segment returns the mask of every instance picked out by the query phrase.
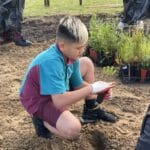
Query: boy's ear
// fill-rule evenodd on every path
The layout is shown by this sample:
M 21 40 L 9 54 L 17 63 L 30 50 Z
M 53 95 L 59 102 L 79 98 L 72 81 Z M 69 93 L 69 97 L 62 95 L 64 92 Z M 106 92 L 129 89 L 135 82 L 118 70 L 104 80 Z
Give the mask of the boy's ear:
M 65 46 L 64 42 L 62 41 L 58 43 L 59 49 L 63 51 Z

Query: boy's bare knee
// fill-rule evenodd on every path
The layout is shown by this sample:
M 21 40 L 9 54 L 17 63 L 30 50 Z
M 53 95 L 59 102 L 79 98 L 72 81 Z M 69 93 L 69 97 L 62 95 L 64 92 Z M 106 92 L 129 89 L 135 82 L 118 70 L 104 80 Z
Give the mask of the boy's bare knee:
M 80 65 L 81 73 L 83 69 L 84 71 L 83 72 L 91 71 L 92 70 L 93 72 L 94 68 L 94 65 L 91 59 L 87 57 L 81 57 L 80 60 Z
M 93 65 L 93 63 L 91 59 L 85 56 L 86 57 L 81 57 L 80 60 L 80 62 L 89 66 Z
M 90 83 L 94 81 L 94 65 L 90 58 L 86 57 L 81 57 L 80 60 L 80 71 L 82 76 L 84 80 Z
M 81 129 L 81 124 L 79 123 L 75 123 L 77 124 L 73 124 L 68 127 L 66 131 L 67 132 L 63 134 L 65 134 L 67 139 L 74 139 L 78 137 L 80 133 Z

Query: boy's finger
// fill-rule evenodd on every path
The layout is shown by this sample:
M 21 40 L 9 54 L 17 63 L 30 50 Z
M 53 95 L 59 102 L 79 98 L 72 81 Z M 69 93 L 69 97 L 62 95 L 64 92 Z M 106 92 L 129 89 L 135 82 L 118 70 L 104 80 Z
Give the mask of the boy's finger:
M 116 82 L 112 82 L 110 83 L 109 84 L 110 89 L 111 88 L 116 86 Z

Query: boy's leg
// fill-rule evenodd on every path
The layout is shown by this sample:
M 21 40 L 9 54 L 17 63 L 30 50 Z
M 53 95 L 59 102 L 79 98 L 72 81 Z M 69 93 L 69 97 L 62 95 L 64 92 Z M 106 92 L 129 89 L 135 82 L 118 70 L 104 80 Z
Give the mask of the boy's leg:
M 98 103 L 97 103 L 97 95 L 91 95 L 86 98 L 85 103 L 83 107 L 83 112 L 81 120 L 82 123 L 86 123 L 95 122 L 98 120 L 101 120 L 111 122 L 116 122 L 117 118 L 113 114 L 106 112 L 100 108 Z M 94 74 L 94 66 L 91 60 L 87 57 L 83 57 L 81 58 L 80 59 L 80 68 L 81 74 L 84 80 L 85 81 L 89 83 L 93 83 L 95 79 Z M 98 97 L 102 97 L 100 96 L 98 96 Z M 102 92 L 101 94 L 103 94 Z
M 44 125 L 44 124 L 43 120 L 38 118 L 39 117 L 33 116 L 32 117 L 32 121 L 35 128 L 36 133 L 38 136 L 39 137 L 48 138 L 46 139 L 51 139 L 52 135 L 49 131 Z
M 53 126 L 46 122 L 44 122 L 45 127 L 51 132 L 58 136 L 62 138 L 69 139 L 74 139 L 78 137 L 80 133 L 81 127 L 81 125 L 78 119 L 69 111 L 64 111 L 60 116 L 57 121 L 56 123 L 56 127 Z
M 33 120 L 34 126 L 35 124 L 35 129 L 39 129 L 40 131 L 37 132 L 37 134 L 40 133 L 41 137 L 47 138 L 49 131 L 52 133 L 53 133 L 60 137 L 68 139 L 72 139 L 78 136 L 80 132 L 81 128 L 81 125 L 79 120 L 70 112 L 66 109 L 60 109 L 56 108 L 52 101 L 50 100 L 46 100 L 48 101 L 43 102 L 39 107 L 36 113 L 33 114 L 33 115 L 36 120 Z

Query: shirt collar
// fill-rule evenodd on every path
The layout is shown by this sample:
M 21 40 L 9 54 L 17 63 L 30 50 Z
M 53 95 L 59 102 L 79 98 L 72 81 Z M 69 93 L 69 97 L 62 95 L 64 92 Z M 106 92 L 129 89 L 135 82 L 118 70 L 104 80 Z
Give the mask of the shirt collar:
M 62 56 L 64 60 L 65 63 L 65 57 L 61 50 L 60 49 L 57 43 L 56 46 L 56 47 L 58 51 L 59 51 Z M 73 64 L 75 60 L 67 58 L 67 63 L 65 64 L 69 65 Z

